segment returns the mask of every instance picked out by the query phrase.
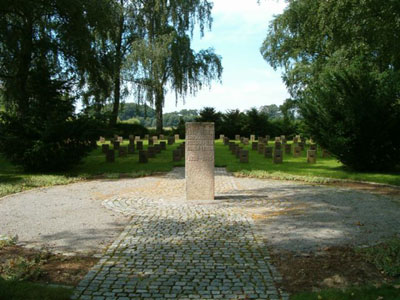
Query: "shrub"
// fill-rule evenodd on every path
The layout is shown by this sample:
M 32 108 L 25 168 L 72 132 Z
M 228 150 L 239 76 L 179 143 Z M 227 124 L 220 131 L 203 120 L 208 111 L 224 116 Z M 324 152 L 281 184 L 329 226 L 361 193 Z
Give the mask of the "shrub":
M 321 146 L 327 149 L 344 164 L 357 171 L 388 171 L 393 170 L 400 164 L 400 141 L 399 137 L 400 119 L 400 74 L 393 71 L 388 71 L 380 73 L 360 63 L 355 62 L 344 70 L 328 70 L 323 73 L 320 80 L 312 86 L 301 104 L 301 112 L 310 133 Z
M 27 171 L 58 171 L 65 170 L 77 163 L 93 148 L 98 137 L 98 123 L 88 118 L 81 118 L 71 117 L 64 121 L 43 120 L 43 123 L 37 122 L 32 118 L 22 118 L 15 116 L 11 116 L 4 113 L 0 115 L 0 151 L 13 163 L 21 166 Z

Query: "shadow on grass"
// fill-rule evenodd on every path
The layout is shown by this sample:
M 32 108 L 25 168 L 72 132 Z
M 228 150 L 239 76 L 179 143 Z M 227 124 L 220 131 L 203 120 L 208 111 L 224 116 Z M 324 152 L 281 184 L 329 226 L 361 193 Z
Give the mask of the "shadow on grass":
M 0 276 L 0 300 L 39 300 L 37 299 L 45 300 L 69 300 L 72 295 L 72 289 L 58 287 L 54 287 L 46 286 L 42 284 L 20 281 L 5 281 Z

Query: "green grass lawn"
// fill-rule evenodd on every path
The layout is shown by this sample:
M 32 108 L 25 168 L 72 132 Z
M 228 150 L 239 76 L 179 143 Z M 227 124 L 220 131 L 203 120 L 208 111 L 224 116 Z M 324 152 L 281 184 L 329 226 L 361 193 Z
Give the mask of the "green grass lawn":
M 342 291 L 343 290 L 324 290 L 320 292 L 310 293 L 301 293 L 291 296 L 289 300 L 396 300 L 400 299 L 400 290 L 398 286 L 392 285 L 387 285 L 380 287 L 373 287 L 373 286 L 357 288 L 353 288 Z
M 0 156 L 0 197 L 37 187 L 43 187 L 70 183 L 86 179 L 98 178 L 99 176 L 118 179 L 121 175 L 127 177 L 135 177 L 148 175 L 159 172 L 168 172 L 175 166 L 184 166 L 184 161 L 177 163 L 172 162 L 172 152 L 182 140 L 173 146 L 167 146 L 167 150 L 158 155 L 155 159 L 150 159 L 148 164 L 139 164 L 137 154 L 122 158 L 116 157 L 115 163 L 107 163 L 100 147 L 92 152 L 82 163 L 66 174 L 41 174 L 27 173 L 16 167 Z M 273 178 L 323 183 L 333 179 L 343 179 L 374 182 L 400 186 L 400 173 L 362 173 L 349 171 L 333 158 L 321 158 L 321 151 L 318 151 L 318 159 L 316 164 L 307 164 L 306 159 L 306 154 L 299 158 L 294 158 L 290 155 L 284 155 L 283 164 L 273 164 L 271 159 L 267 159 L 255 151 L 250 150 L 251 145 L 244 147 L 250 151 L 248 164 L 240 163 L 230 152 L 227 146 L 223 145 L 221 141 L 216 141 L 216 166 L 224 167 L 240 176 L 249 176 L 263 178 Z M 123 146 L 127 145 L 129 141 L 124 141 Z
M 39 300 L 37 299 L 45 300 L 68 300 L 72 295 L 72 290 L 64 288 L 47 286 L 40 284 L 27 282 L 13 281 L 6 281 L 0 278 L 0 300 Z

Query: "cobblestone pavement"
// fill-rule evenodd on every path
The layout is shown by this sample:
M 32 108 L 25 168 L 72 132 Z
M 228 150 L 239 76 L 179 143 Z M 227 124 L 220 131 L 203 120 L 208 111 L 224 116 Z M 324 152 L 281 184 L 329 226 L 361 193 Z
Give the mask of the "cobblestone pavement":
M 132 217 L 132 221 L 96 265 L 81 282 L 77 288 L 74 299 L 231 299 L 288 299 L 288 295 L 276 288 L 274 282 L 282 279 L 270 263 L 270 258 L 261 238 L 255 234 L 253 220 L 241 211 L 241 204 L 250 202 L 261 204 L 267 200 L 267 195 L 258 193 L 256 198 L 250 191 L 238 189 L 237 180 L 222 169 L 216 169 L 216 201 L 188 202 L 184 199 L 184 170 L 179 168 L 159 179 L 149 178 L 137 179 L 141 183 L 133 193 L 104 200 L 103 205 L 110 209 Z

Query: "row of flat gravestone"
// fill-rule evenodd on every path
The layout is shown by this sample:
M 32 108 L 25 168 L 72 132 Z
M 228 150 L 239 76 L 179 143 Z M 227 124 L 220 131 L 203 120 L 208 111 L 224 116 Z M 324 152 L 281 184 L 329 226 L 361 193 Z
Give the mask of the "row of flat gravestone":
M 292 144 L 287 144 L 286 140 L 284 136 L 275 138 L 275 142 L 274 147 L 267 146 L 269 141 L 269 136 L 264 137 L 266 138 L 259 137 L 258 142 L 252 141 L 252 150 L 256 151 L 260 154 L 267 158 L 273 158 L 273 162 L 277 164 L 283 163 L 283 150 L 284 148 L 284 153 L 289 155 L 292 154 Z M 238 145 L 234 142 L 230 142 L 229 138 L 225 137 L 222 135 L 219 137 L 223 139 L 224 145 L 228 145 L 231 151 L 236 157 L 240 159 L 240 162 L 248 162 L 248 151 L 244 150 Z M 305 148 L 306 140 L 299 137 L 301 136 L 296 136 L 293 140 L 293 157 L 300 157 Z M 317 144 L 311 144 L 309 150 L 307 150 L 307 163 L 316 163 L 317 159 Z M 249 139 L 238 136 L 235 137 L 245 145 L 249 144 Z M 326 150 L 322 150 L 322 157 L 330 157 L 329 153 Z M 250 140 L 254 140 L 254 135 L 252 135 Z
M 149 158 L 155 158 L 161 151 L 166 150 L 167 142 L 163 141 L 160 141 L 159 144 L 155 144 L 158 140 L 153 137 L 148 139 L 148 145 L 147 150 L 144 150 L 143 141 L 138 137 L 129 136 L 129 146 L 121 146 L 122 141 L 123 143 L 123 138 L 116 136 L 111 141 L 112 149 L 109 144 L 105 144 L 105 139 L 101 137 L 100 141 L 102 144 L 102 151 L 106 156 L 106 162 L 115 162 L 115 152 L 118 151 L 119 157 L 125 157 L 129 154 L 135 154 L 135 150 L 139 150 L 139 163 L 147 163 Z M 175 138 L 180 136 L 167 137 L 168 145 L 173 145 L 175 142 Z M 162 135 L 160 137 L 164 138 Z

